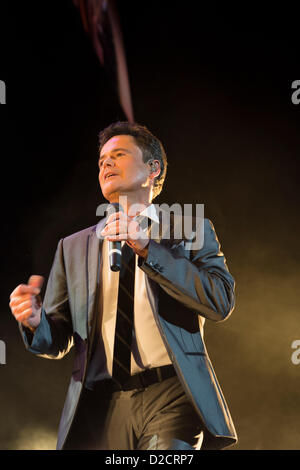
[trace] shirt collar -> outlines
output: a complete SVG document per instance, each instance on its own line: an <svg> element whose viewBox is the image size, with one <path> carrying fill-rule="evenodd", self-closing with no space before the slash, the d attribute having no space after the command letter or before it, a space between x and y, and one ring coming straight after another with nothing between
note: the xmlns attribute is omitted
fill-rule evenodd
<svg viewBox="0 0 300 470"><path fill-rule="evenodd" d="M144 209L139 215L140 216L145 216L149 218L155 222L159 223L159 219L157 213L155 205L152 203Z"/></svg>

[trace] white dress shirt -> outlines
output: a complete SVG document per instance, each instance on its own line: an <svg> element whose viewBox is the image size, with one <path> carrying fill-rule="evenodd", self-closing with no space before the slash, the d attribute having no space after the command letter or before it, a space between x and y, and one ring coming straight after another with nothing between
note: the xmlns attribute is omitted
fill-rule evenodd
<svg viewBox="0 0 300 470"><path fill-rule="evenodd" d="M136 268L135 275L134 302L134 326L132 342L131 365L131 375L135 374L147 368L151 368L171 364L171 361L160 334L154 316L148 297L145 280L145 274L137 265L138 255L135 255ZM100 341L102 342L101 351L101 364L97 363L97 372L94 379L101 380L112 376L112 371L115 329L116 322L119 280L119 272L112 271L109 266L108 241L104 239L102 245L102 278L100 299L102 304L101 335ZM155 207L152 203L140 214L148 217L158 223L159 221ZM122 241L123 246L126 241Z"/></svg>

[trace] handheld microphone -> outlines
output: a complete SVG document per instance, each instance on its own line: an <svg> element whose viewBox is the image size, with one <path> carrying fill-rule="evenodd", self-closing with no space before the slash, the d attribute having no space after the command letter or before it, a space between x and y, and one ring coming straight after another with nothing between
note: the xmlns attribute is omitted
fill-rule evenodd
<svg viewBox="0 0 300 470"><path fill-rule="evenodd" d="M121 241L109 241L108 247L109 255L109 259L110 269L113 271L120 271L122 262L122 258ZM107 216L109 216L114 213L122 211L123 213L123 209L122 206L118 203L112 203L107 206L106 212Z"/></svg>

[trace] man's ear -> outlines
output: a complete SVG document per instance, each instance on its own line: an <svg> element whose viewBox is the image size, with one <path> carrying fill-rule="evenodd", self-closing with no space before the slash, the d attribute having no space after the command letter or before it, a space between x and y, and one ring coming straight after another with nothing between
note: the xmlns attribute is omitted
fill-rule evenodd
<svg viewBox="0 0 300 470"><path fill-rule="evenodd" d="M152 176L154 178L158 176L159 176L161 170L160 165L160 164L159 160L155 160L153 159L146 162L149 164L150 168L150 176Z"/></svg>

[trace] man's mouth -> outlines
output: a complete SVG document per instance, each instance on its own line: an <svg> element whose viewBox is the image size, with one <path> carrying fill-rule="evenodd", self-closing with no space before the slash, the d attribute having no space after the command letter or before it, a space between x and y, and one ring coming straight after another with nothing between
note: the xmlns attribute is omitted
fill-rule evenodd
<svg viewBox="0 0 300 470"><path fill-rule="evenodd" d="M113 176L117 176L117 174L111 173L110 173L105 176L105 180L106 180L113 177Z"/></svg>

